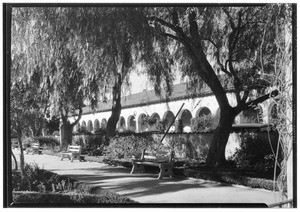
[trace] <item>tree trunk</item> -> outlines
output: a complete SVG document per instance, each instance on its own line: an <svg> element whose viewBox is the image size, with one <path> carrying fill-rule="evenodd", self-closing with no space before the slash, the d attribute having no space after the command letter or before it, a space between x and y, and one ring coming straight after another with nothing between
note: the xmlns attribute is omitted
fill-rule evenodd
<svg viewBox="0 0 300 212"><path fill-rule="evenodd" d="M66 151L68 146L72 144L72 139L73 125L69 123L69 121L64 122L66 123L62 123L61 128L61 150Z"/></svg>
<svg viewBox="0 0 300 212"><path fill-rule="evenodd" d="M17 160L12 150L11 149L11 154L14 160L15 164L15 170L18 170L18 165Z"/></svg>
<svg viewBox="0 0 300 212"><path fill-rule="evenodd" d="M221 111L221 115L220 117L219 124L213 134L213 135L210 148L209 147L209 152L206 160L206 164L209 166L219 166L223 165L226 161L225 156L225 151L228 140L230 134L230 130L234 121L234 119L236 115L233 110L234 109L228 110L228 109L225 111Z"/></svg>
<svg viewBox="0 0 300 212"><path fill-rule="evenodd" d="M116 135L116 126L119 120L121 112L121 87L122 83L121 76L122 75L118 74L118 78L113 88L113 101L112 112L110 118L109 118L107 123L106 134L107 138L110 138Z"/></svg>
<svg viewBox="0 0 300 212"><path fill-rule="evenodd" d="M24 158L24 154L22 142L22 134L21 130L18 130L17 132L18 142L20 149L20 165L21 175L23 179L24 177L24 169L25 165Z"/></svg>

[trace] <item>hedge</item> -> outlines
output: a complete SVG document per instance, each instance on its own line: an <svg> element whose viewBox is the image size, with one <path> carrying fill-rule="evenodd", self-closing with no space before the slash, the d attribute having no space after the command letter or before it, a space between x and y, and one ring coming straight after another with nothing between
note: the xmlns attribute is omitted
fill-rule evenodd
<svg viewBox="0 0 300 212"><path fill-rule="evenodd" d="M34 203L41 204L58 204L62 205L71 204L101 204L124 203L136 203L136 202L126 197L123 197L117 194L108 191L104 191L99 194L85 194L72 192L66 193L48 192L50 193L30 192L13 192L13 203L30 204Z"/></svg>

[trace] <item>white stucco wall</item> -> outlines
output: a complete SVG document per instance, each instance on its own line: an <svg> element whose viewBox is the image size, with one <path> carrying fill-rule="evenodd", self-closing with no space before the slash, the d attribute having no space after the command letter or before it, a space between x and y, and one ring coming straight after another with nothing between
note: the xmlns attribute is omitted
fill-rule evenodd
<svg viewBox="0 0 300 212"><path fill-rule="evenodd" d="M215 96L206 96L204 97L193 98L188 99L172 101L168 102L154 104L150 104L145 106L135 107L122 109L120 117L124 117L127 130L128 128L128 121L130 116L134 116L136 123L136 132L140 132L138 121L138 117L142 114L149 115L150 117L153 113L157 113L160 117L160 120L162 120L167 111L171 111L175 116L184 102L184 105L181 112L185 110L189 110L192 115L192 118L195 118L200 110L205 107L209 109L213 117L216 117L218 112L219 106L216 100ZM97 118L101 125L102 118L108 120L111 114L111 111L107 111L105 112L101 112L89 114L83 114L81 119L79 123L80 125L84 122L87 124L90 119L94 125ZM270 114L270 107L272 103L270 100L268 100L258 105L262 108L263 114L263 123L268 123ZM232 106L236 106L236 99L234 93L229 93L227 94L229 102ZM236 118L236 123L239 123L239 117ZM180 113L176 119L178 121L181 115ZM73 121L74 121L74 118L69 118Z"/></svg>

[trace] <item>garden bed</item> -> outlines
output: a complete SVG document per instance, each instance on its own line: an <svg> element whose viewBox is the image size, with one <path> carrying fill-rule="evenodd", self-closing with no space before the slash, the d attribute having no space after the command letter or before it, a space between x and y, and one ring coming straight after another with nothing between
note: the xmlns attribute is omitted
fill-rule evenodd
<svg viewBox="0 0 300 212"><path fill-rule="evenodd" d="M88 186L74 179L45 170L41 169L36 165L31 165L25 164L25 176L22 178L19 170L13 170L12 175L12 206L32 206L32 204L49 205L53 204L63 206L71 204L116 204L138 203L128 198L123 196L122 196L107 189L103 189L99 187L94 187Z"/></svg>
<svg viewBox="0 0 300 212"><path fill-rule="evenodd" d="M90 204L116 204L122 203L126 204L131 203L138 203L126 197L123 197L117 194L102 190L104 191L97 194L85 194L74 192L61 193L55 192L49 192L45 193L29 191L17 191L13 192L13 202L16 207L19 204L25 205L36 204L40 204L40 205L44 204L48 205L49 204L55 204L56 206L60 206L72 204L88 204L91 206Z"/></svg>

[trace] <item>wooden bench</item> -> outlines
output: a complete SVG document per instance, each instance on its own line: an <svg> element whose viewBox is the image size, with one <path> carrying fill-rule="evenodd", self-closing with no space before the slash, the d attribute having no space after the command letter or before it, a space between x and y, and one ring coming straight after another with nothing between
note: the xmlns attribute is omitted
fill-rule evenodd
<svg viewBox="0 0 300 212"><path fill-rule="evenodd" d="M144 165L151 166L155 166L159 168L160 170L158 177L158 179L163 179L163 177L168 176L172 178L173 178L173 169L172 171L173 165L174 153L173 151L169 152L162 151L154 153L152 152L148 152L144 149L142 153L141 159L132 159L132 165L133 165L132 169L130 173L133 174L138 171L141 171L143 174L145 170Z"/></svg>
<svg viewBox="0 0 300 212"><path fill-rule="evenodd" d="M26 154L28 154L30 152L33 154L31 155L36 154L40 154L38 155L42 154L42 152L43 148L39 146L41 145L38 143L32 143L31 146L32 147L26 148Z"/></svg>
<svg viewBox="0 0 300 212"><path fill-rule="evenodd" d="M76 146L68 145L68 148L66 152L62 152L61 155L61 162L66 156L72 163L74 159L78 159L80 162L83 161L84 161L84 157L85 156L81 155L81 146Z"/></svg>

